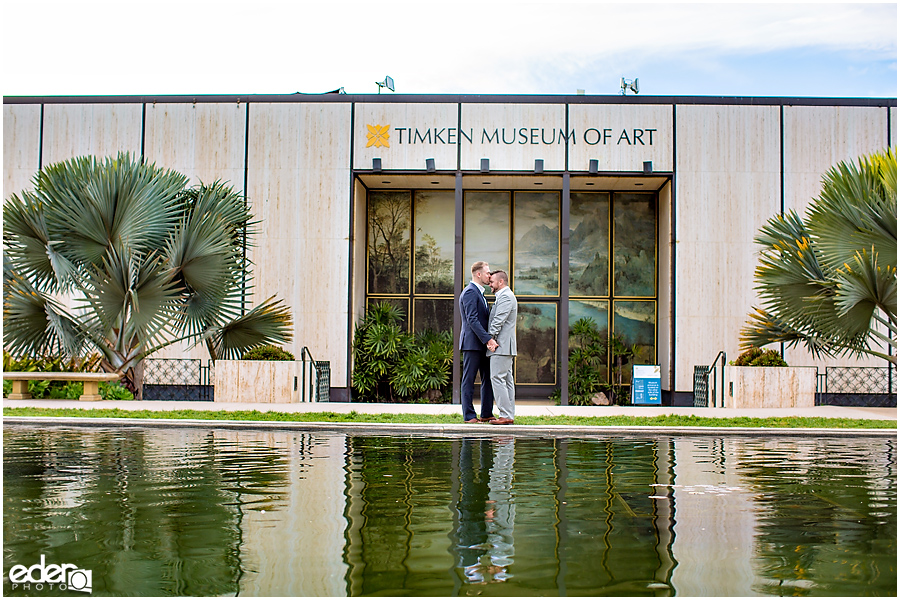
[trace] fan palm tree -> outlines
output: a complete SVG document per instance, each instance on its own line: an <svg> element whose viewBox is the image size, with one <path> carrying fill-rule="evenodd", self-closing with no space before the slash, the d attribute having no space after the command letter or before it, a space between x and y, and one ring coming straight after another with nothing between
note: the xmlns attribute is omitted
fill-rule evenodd
<svg viewBox="0 0 900 600"><path fill-rule="evenodd" d="M244 294L249 288L250 275L244 253L244 236L253 223L242 196L222 182L187 188L187 176L140 162L127 153L113 158L80 157L45 167L33 178L34 191L11 196L4 204L4 346L15 355L58 354L76 356L99 350L104 370L122 374L127 386L136 390L134 369L143 358L170 344L186 340L205 344L212 359L237 357L245 350L264 344L290 342L292 325L289 308L273 297L249 311L244 306ZM68 309L60 298L68 294L79 306Z"/></svg>
<svg viewBox="0 0 900 600"><path fill-rule="evenodd" d="M840 162L825 175L821 192L808 209L804 221L793 211L771 218L755 239L763 248L755 276L763 307L754 307L741 333L742 348L784 341L790 345L803 344L813 356L877 356L896 364L896 353L888 354L882 350L895 342L897 330L897 165L895 152L891 149L858 159L858 164Z"/></svg>

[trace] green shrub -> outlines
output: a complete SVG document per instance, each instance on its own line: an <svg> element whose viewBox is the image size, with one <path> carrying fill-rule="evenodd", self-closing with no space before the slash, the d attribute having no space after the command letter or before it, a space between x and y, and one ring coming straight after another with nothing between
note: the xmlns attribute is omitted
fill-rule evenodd
<svg viewBox="0 0 900 600"><path fill-rule="evenodd" d="M749 366L752 361L764 353L760 348L755 347L751 347L738 356L738 358L731 362L732 365L737 366Z"/></svg>
<svg viewBox="0 0 900 600"><path fill-rule="evenodd" d="M755 347L751 347L740 355L740 356L729 364L736 366L769 366L784 367L788 366L779 352L773 349L765 350Z"/></svg>
<svg viewBox="0 0 900 600"><path fill-rule="evenodd" d="M389 303L381 302L370 306L355 330L353 349L353 371L352 380L354 400L364 402L447 402L450 392L450 380L453 352L451 331L435 332L428 330L414 334L404 331L400 325L405 317L403 311Z"/></svg>
<svg viewBox="0 0 900 600"><path fill-rule="evenodd" d="M50 386L47 391L47 397L51 399L64 399L77 400L83 393L83 382L51 382L54 383L60 383L60 386Z"/></svg>
<svg viewBox="0 0 900 600"><path fill-rule="evenodd" d="M122 385L119 381L114 382L99 382L99 389L101 397L105 400L134 400L134 394Z"/></svg>
<svg viewBox="0 0 900 600"><path fill-rule="evenodd" d="M241 359L244 360L271 361L292 361L296 359L293 354L273 345L264 345L250 350L244 353Z"/></svg>
<svg viewBox="0 0 900 600"><path fill-rule="evenodd" d="M788 365L779 352L775 350L767 350L750 362L750 366L786 367Z"/></svg>

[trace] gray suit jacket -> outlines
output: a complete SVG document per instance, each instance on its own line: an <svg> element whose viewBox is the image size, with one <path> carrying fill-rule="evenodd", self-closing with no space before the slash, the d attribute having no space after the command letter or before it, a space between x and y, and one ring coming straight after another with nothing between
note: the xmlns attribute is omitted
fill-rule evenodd
<svg viewBox="0 0 900 600"><path fill-rule="evenodd" d="M496 295L495 300L490 312L488 330L491 336L499 345L496 351L486 353L490 355L508 355L513 356L517 355L516 333L517 311L517 300L511 289L507 286L499 291Z"/></svg>

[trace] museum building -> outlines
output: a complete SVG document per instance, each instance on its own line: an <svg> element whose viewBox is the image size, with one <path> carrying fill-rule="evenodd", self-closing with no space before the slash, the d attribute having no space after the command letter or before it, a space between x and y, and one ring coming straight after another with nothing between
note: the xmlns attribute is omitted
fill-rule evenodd
<svg viewBox="0 0 900 600"><path fill-rule="evenodd" d="M458 295L470 279L470 265L479 259L507 272L519 302L517 376L518 398L544 398L565 382L569 325L590 316L602 332L638 349L634 363L660 365L663 404L691 403L694 365L708 365L720 351L737 357L740 331L757 298L753 279L758 249L752 239L768 218L791 209L803 215L830 166L896 145L896 99L726 97L414 95L289 95L217 96L4 97L4 198L28 188L40 167L81 155L109 156L125 151L207 183L221 178L243 192L259 225L255 243L246 249L254 265L253 302L276 294L292 307L295 325L292 352L307 346L314 357L331 362L331 400L350 400L353 331L369 303L388 302L402 308L409 330L453 331L455 348L460 326ZM814 360L801 348L787 348L784 355L790 365L886 365L884 360ZM160 356L207 358L200 349L166 348ZM454 374L458 382L460 353L454 352Z"/></svg>

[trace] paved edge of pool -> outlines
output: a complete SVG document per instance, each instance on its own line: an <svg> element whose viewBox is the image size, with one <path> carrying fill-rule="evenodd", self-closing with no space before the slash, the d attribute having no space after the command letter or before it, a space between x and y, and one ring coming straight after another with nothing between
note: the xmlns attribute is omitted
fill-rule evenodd
<svg viewBox="0 0 900 600"><path fill-rule="evenodd" d="M457 424L353 423L228 420L208 419L155 419L60 417L39 417L3 416L3 422L12 424L96 427L180 427L255 430L299 430L344 433L361 433L377 435L382 433L460 435L494 437L500 437L512 435L534 437L604 436L609 434L634 435L751 435L821 437L873 436L880 437L898 437L897 428L871 429L833 428L710 427L626 426L511 425L504 426Z"/></svg>

